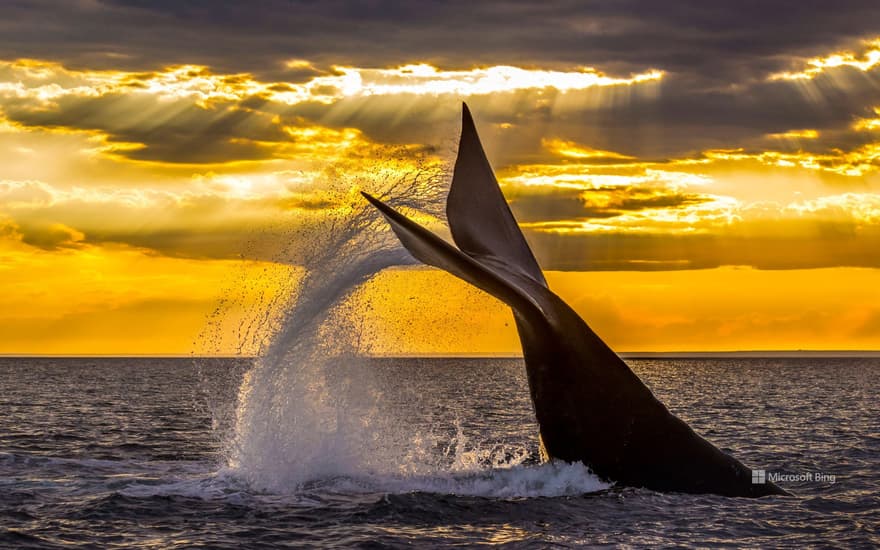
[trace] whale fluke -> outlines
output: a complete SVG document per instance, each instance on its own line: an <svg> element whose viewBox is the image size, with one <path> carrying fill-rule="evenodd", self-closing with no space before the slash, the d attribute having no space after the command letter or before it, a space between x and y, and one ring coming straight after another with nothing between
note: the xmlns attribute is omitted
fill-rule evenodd
<svg viewBox="0 0 880 550"><path fill-rule="evenodd" d="M445 270L503 301L512 309L523 350L530 392L538 423L542 455L552 459L583 463L600 477L626 486L645 487L653 490L755 497L786 492L771 483L752 483L751 470L695 433L687 424L669 412L609 346L560 298L550 289L500 189L480 143L469 110L464 105L461 139L447 204L447 218L457 248L370 195L362 194L382 213L405 248L419 261Z"/></svg>
<svg viewBox="0 0 880 550"><path fill-rule="evenodd" d="M461 137L451 185L447 200L446 214L454 242L463 253L478 259L494 259L501 262L510 269L518 269L546 287L545 278L514 217L502 193L480 142L474 122L467 105L463 103Z"/></svg>
<svg viewBox="0 0 880 550"><path fill-rule="evenodd" d="M404 216L379 200L364 192L360 193L382 213L405 248L419 261L442 269L498 298L517 311L540 315L536 305L530 297L476 260L457 249L438 236Z"/></svg>

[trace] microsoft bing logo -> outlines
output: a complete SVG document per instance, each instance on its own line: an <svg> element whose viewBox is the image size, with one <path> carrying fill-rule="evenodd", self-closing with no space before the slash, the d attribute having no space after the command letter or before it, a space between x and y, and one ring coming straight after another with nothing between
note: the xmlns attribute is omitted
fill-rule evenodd
<svg viewBox="0 0 880 550"><path fill-rule="evenodd" d="M766 484L767 479L765 470L752 470L752 484Z"/></svg>

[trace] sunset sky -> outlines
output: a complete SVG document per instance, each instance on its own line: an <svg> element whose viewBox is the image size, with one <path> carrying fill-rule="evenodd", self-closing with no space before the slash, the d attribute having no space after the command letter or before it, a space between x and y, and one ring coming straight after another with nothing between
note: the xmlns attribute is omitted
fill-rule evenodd
<svg viewBox="0 0 880 550"><path fill-rule="evenodd" d="M207 318L233 287L246 308L286 291L274 282L294 269L276 262L285 239L296 239L296 228L344 205L330 189L371 190L375 182L447 167L454 156L462 100L469 105L500 183L553 288L618 351L818 349L880 349L880 11L874 1L802 2L736 1L385 2L14 0L0 5L0 353L67 354L196 353ZM409 267L385 272L370 282L369 349L377 353L507 353L519 350L510 314L502 305L442 273Z"/></svg>

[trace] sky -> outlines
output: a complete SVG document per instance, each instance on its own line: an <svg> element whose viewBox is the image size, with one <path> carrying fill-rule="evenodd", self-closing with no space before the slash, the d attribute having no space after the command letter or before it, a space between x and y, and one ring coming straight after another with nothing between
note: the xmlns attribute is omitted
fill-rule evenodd
<svg viewBox="0 0 880 550"><path fill-rule="evenodd" d="M246 313L283 299L297 261L279 256L304 226L344 208L359 189L372 190L380 182L434 174L448 182L463 101L467 101L500 184L550 283L614 349L622 351L880 349L880 12L873 1L699 1L391 2L10 0L0 7L0 354L186 354L198 351L207 326L222 309L230 335ZM511 353L519 350L511 316L502 305L442 273L409 267L385 271L370 282L364 324L374 353ZM246 353L232 335L215 353ZM222 306L234 293L241 313Z"/></svg>

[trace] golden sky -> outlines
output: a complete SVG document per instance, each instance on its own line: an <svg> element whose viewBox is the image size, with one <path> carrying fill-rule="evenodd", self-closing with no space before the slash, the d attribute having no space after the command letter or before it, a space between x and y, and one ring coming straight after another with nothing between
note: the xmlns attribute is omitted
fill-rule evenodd
<svg viewBox="0 0 880 550"><path fill-rule="evenodd" d="M461 101L468 101L500 183L554 288L618 351L797 349L880 349L880 33L807 48L753 53L714 75L701 60L688 69L661 56L641 62L601 54L573 63L560 58L517 62L517 55L476 63L420 53L390 55L370 63L342 53L281 56L257 70L225 65L194 50L191 62L157 52L154 59L34 51L29 58L7 55L0 65L0 354L186 354L199 351L207 320L223 298L235 293L243 311L284 296L295 257L278 258L314 224L346 207L359 189L372 190L385 181L437 173L453 159ZM444 274L408 266L383 272L360 295L372 304L365 322L366 349L376 353L507 353L519 350L509 312L495 301ZM220 353L235 353L236 312L227 308L233 318Z"/></svg>

